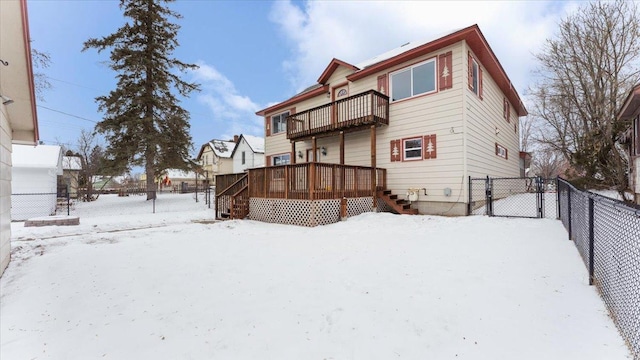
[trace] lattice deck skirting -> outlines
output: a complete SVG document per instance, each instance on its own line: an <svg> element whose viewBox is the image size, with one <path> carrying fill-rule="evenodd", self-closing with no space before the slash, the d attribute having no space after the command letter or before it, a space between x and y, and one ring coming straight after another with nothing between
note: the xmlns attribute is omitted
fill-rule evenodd
<svg viewBox="0 0 640 360"><path fill-rule="evenodd" d="M286 224L311 227L321 225L326 225L340 221L340 199L320 200L299 200L258 198L251 197L249 207L249 218L252 220L274 223ZM349 217L372 211L372 197L347 198L347 214Z"/></svg>

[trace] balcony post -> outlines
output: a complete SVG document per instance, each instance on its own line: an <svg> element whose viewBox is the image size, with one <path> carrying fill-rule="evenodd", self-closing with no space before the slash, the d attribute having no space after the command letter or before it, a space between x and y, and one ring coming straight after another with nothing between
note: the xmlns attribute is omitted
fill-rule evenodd
<svg viewBox="0 0 640 360"><path fill-rule="evenodd" d="M371 187L373 200L372 201L372 209L377 209L377 197L376 186L377 188L376 179L376 126L371 124L371 169Z"/></svg>
<svg viewBox="0 0 640 360"><path fill-rule="evenodd" d="M309 200L314 200L315 180L316 171L315 162L311 162L309 165Z"/></svg>
<svg viewBox="0 0 640 360"><path fill-rule="evenodd" d="M284 197L285 199L289 199L289 189L290 185L289 176L289 165L285 165L284 168L284 180L285 182L284 187L285 185L284 192Z"/></svg>
<svg viewBox="0 0 640 360"><path fill-rule="evenodd" d="M292 164L296 164L297 157L296 156L296 150L295 141L291 141L291 162Z"/></svg>

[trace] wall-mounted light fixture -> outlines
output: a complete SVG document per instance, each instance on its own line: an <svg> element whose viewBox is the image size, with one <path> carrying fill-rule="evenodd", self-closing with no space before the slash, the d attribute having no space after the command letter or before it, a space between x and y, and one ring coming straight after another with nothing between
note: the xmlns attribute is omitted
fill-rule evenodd
<svg viewBox="0 0 640 360"><path fill-rule="evenodd" d="M328 155L327 154L327 149L323 146L319 149L321 150L321 154L324 156Z"/></svg>
<svg viewBox="0 0 640 360"><path fill-rule="evenodd" d="M297 152L298 158L302 159L303 158L303 154L302 151L298 150L300 151Z"/></svg>
<svg viewBox="0 0 640 360"><path fill-rule="evenodd" d="M499 135L500 133L500 129L497 127L495 127L495 135Z"/></svg>
<svg viewBox="0 0 640 360"><path fill-rule="evenodd" d="M326 97L329 98L330 98L331 93L329 91L326 93Z"/></svg>
<svg viewBox="0 0 640 360"><path fill-rule="evenodd" d="M4 105L8 105L14 102L12 99L4 95L0 95L0 97L2 100L2 104Z"/></svg>

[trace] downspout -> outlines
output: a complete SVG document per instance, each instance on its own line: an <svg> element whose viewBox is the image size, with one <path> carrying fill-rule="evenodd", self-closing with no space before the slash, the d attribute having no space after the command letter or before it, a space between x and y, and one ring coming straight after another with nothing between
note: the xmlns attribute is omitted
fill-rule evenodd
<svg viewBox="0 0 640 360"><path fill-rule="evenodd" d="M461 87L462 93L461 92L462 100L462 124L463 146L463 175L463 189L460 190L465 192L464 200L465 204L468 204L470 195L468 192L469 186L468 181L469 183L468 161L467 156L468 151L467 130L467 123L468 119L467 112L467 93L465 87L466 85L465 76L463 76ZM460 50L461 50L462 65L464 68L463 74L468 74L468 70L465 65L468 62L464 61L467 48L467 44L465 40Z"/></svg>

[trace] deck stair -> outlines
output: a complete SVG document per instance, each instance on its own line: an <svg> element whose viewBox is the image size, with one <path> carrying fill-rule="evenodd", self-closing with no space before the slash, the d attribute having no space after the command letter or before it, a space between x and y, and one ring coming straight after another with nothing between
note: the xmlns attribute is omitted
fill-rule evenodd
<svg viewBox="0 0 640 360"><path fill-rule="evenodd" d="M225 189L218 194L216 194L216 220L237 219L242 219L248 216L249 210L248 181L248 174L244 174Z"/></svg>
<svg viewBox="0 0 640 360"><path fill-rule="evenodd" d="M377 193L379 199L383 200L385 203L391 207L393 211L399 214L418 215L418 209L411 208L411 204L407 201L403 199L399 199L398 195L392 194L391 190L379 190Z"/></svg>

